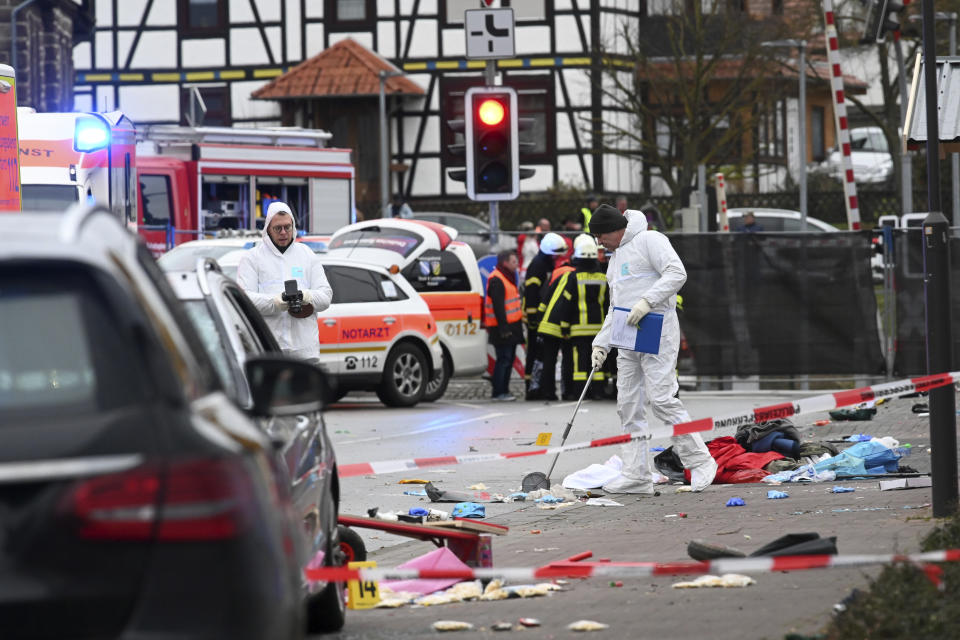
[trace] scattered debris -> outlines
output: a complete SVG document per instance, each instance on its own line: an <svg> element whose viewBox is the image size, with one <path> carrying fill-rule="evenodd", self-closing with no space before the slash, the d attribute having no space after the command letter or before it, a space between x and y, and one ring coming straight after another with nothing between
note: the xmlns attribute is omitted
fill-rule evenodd
<svg viewBox="0 0 960 640"><path fill-rule="evenodd" d="M440 620L433 623L432 628L440 632L474 630L474 625L468 622L449 620Z"/></svg>
<svg viewBox="0 0 960 640"><path fill-rule="evenodd" d="M726 506L729 507L744 506L745 502L742 498L738 497L733 497L726 502Z"/></svg>
<svg viewBox="0 0 960 640"><path fill-rule="evenodd" d="M832 493L846 493L855 491L855 487L850 487L834 486L831 490Z"/></svg>
<svg viewBox="0 0 960 640"><path fill-rule="evenodd" d="M497 622L490 626L493 631L512 631L513 627L513 624L509 622Z"/></svg>
<svg viewBox="0 0 960 640"><path fill-rule="evenodd" d="M469 486L468 489L470 490L481 491L485 491L488 489L486 485L485 484L481 482L482 483L477 483Z"/></svg>
<svg viewBox="0 0 960 640"><path fill-rule="evenodd" d="M829 411L830 419L841 421L865 421L872 420L877 411L876 407L858 407L859 408L849 409L841 409Z"/></svg>
<svg viewBox="0 0 960 640"><path fill-rule="evenodd" d="M427 484L430 480L418 479L402 479L398 481L398 484Z"/></svg>
<svg viewBox="0 0 960 640"><path fill-rule="evenodd" d="M609 625L590 620L579 620L567 625L567 630L583 632L592 631L601 631L609 628Z"/></svg>
<svg viewBox="0 0 960 640"><path fill-rule="evenodd" d="M611 581L609 584L610 587L623 587L623 582L621 581Z"/></svg>
<svg viewBox="0 0 960 640"><path fill-rule="evenodd" d="M421 489L420 490L416 490L412 491L408 490L404 491L404 495L419 496L427 496L427 494L425 490Z"/></svg>
<svg viewBox="0 0 960 640"><path fill-rule="evenodd" d="M688 485L683 485L685 486L680 486L676 488L675 493L679 493L692 492L692 487Z"/></svg>
<svg viewBox="0 0 960 640"><path fill-rule="evenodd" d="M883 480L879 482L880 491L884 491L902 489L907 489L928 487L932 487L932 479L929 475L915 478L904 478L889 480Z"/></svg>
<svg viewBox="0 0 960 640"><path fill-rule="evenodd" d="M869 441L873 438L869 434L855 434L847 437L844 441L851 442L864 442Z"/></svg>
<svg viewBox="0 0 960 640"><path fill-rule="evenodd" d="M678 589L683 588L718 587L731 588L745 587L757 583L754 579L748 576L740 574L724 574L723 576L703 575L692 581L681 582L673 584L672 588Z"/></svg>
<svg viewBox="0 0 960 640"><path fill-rule="evenodd" d="M533 618L520 618L518 621L519 624L524 627L539 627L541 623L539 619Z"/></svg>
<svg viewBox="0 0 960 640"><path fill-rule="evenodd" d="M491 502L494 500L490 493L485 491L467 492L463 491L443 490L437 488L432 482L428 482L424 488L429 499L433 502Z"/></svg>
<svg viewBox="0 0 960 640"><path fill-rule="evenodd" d="M768 490L767 495L767 499L784 499L789 497L789 494L786 492L774 490Z"/></svg>
<svg viewBox="0 0 960 640"><path fill-rule="evenodd" d="M820 419L822 420L818 420L813 423L814 426L824 426L830 424L831 421L826 419Z"/></svg>
<svg viewBox="0 0 960 640"><path fill-rule="evenodd" d="M455 505L452 512L453 517L478 518L485 518L485 508L483 505L473 502L462 502Z"/></svg>
<svg viewBox="0 0 960 640"><path fill-rule="evenodd" d="M552 583L544 583L499 587L491 589L492 582L479 599L485 601L500 600L510 598L525 598L541 596L545 596L554 591L562 591L561 587Z"/></svg>
<svg viewBox="0 0 960 640"><path fill-rule="evenodd" d="M541 530L539 529L535 529L530 531L531 534L541 534Z"/></svg>
<svg viewBox="0 0 960 640"><path fill-rule="evenodd" d="M603 507L612 506L624 506L623 504L616 501L608 498L604 498L594 497L595 498L590 498L585 501L585 504L589 506L599 506Z"/></svg>
<svg viewBox="0 0 960 640"><path fill-rule="evenodd" d="M914 403L911 408L912 413L920 414L921 413L929 413L929 403Z"/></svg>

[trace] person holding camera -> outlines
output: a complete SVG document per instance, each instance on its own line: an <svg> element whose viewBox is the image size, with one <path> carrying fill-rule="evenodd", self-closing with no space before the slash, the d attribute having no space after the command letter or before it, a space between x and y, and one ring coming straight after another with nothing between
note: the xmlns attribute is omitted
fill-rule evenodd
<svg viewBox="0 0 960 640"><path fill-rule="evenodd" d="M318 257L308 246L295 242L296 226L292 211L285 202L275 201L269 205L263 229L263 240L243 256L238 266L237 281L260 312L285 354L315 362L319 361L319 332L315 314L329 308L332 297L332 291Z"/></svg>

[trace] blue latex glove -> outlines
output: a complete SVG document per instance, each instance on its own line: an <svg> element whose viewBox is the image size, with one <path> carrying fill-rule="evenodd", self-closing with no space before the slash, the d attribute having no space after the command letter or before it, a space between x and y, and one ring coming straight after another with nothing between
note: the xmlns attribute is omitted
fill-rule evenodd
<svg viewBox="0 0 960 640"><path fill-rule="evenodd" d="M856 488L850 487L835 486L831 489L833 493L843 493L854 492Z"/></svg>
<svg viewBox="0 0 960 640"><path fill-rule="evenodd" d="M772 490L768 490L767 495L767 499L783 499L789 497L788 493L782 491Z"/></svg>
<svg viewBox="0 0 960 640"><path fill-rule="evenodd" d="M733 497L728 500L726 504L727 507L744 506L746 502L742 498L738 497Z"/></svg>
<svg viewBox="0 0 960 640"><path fill-rule="evenodd" d="M857 435L852 435L847 438L846 437L846 441L851 442L861 442L870 441L873 437L865 434L855 434Z"/></svg>

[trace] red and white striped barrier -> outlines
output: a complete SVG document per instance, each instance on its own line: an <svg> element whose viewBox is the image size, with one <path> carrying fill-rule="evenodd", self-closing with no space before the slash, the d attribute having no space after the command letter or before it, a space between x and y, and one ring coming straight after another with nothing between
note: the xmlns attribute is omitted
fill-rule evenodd
<svg viewBox="0 0 960 640"><path fill-rule="evenodd" d="M715 189L718 207L719 225L720 232L729 232L729 228L727 204L725 190L724 173L715 173Z"/></svg>
<svg viewBox="0 0 960 640"><path fill-rule="evenodd" d="M877 399L924 391L960 382L960 372L952 372L883 383L865 387L804 398L791 402L750 409L721 416L702 418L659 429L652 429L649 435L631 433L549 448L501 453L479 453L425 458L403 459L347 464L339 466L340 477L403 472L419 469L441 466L487 462L542 455L552 455L563 452L608 446L625 443L632 439L668 437L698 432L706 432L760 422L846 407Z"/></svg>
<svg viewBox="0 0 960 640"><path fill-rule="evenodd" d="M830 70L834 112L839 146L842 158L844 193L849 229L860 230L860 217L856 186L854 179L851 151L851 143L845 102L843 77L840 66L839 43L833 9L833 0L823 0L828 61Z"/></svg>
<svg viewBox="0 0 960 640"><path fill-rule="evenodd" d="M960 561L960 548L906 555L895 554L855 555L809 555L745 558L727 558L701 562L656 563L652 562L591 562L563 561L536 568L401 569L397 568L371 568L351 569L344 567L329 567L304 570L307 580L344 582L348 580L372 581L422 579L442 579L483 580L499 578L514 582L521 582L559 578L641 578L665 575L747 573L767 573L827 568L836 568L895 563L932 563Z"/></svg>

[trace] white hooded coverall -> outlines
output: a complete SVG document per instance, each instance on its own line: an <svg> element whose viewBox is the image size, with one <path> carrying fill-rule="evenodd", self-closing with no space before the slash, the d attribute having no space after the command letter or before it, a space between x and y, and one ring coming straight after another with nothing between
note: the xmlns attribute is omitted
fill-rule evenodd
<svg viewBox="0 0 960 640"><path fill-rule="evenodd" d="M686 280L686 271L679 257L666 236L656 231L648 230L646 216L640 211L628 210L624 213L628 223L621 241L608 263L607 278L610 290L610 308L603 325L592 344L609 350L614 306L630 309L642 298L648 302L651 311L664 315L659 353L654 354L618 349L617 405L622 427L625 432L649 434L644 405L645 395L655 417L669 425L690 421L690 416L677 396L679 386L675 372L680 342L679 322L676 312L676 295ZM652 475L648 453L648 438L639 438L624 445L622 475L636 485L633 493L653 493ZM713 480L714 462L700 434L695 433L672 437L672 443L685 468L693 470L702 465L708 476L707 484ZM697 490L697 478L695 472L692 483Z"/></svg>
<svg viewBox="0 0 960 640"><path fill-rule="evenodd" d="M313 362L319 361L319 333L316 314L305 318L295 318L275 303L275 299L285 291L284 280L296 279L301 291L307 292L316 312L322 312L329 307L332 297L332 291L317 255L307 246L294 240L282 254L268 235L267 230L273 217L280 211L289 212L289 208L280 203L272 203L265 220L262 235L264 239L242 257L237 269L237 281L262 315L273 333L284 353ZM292 226L291 237L296 238L296 223L293 216L289 215Z"/></svg>

